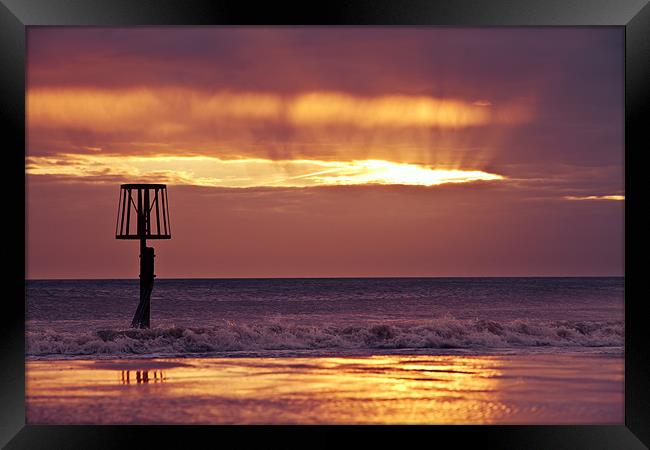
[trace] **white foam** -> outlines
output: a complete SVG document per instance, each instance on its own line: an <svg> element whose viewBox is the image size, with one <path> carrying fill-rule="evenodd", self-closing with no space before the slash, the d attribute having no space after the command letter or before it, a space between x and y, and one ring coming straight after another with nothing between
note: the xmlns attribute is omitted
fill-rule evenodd
<svg viewBox="0 0 650 450"><path fill-rule="evenodd" d="M624 340L624 322L592 322L560 321L548 322L519 320L504 322L481 320L459 320L448 316L432 320L408 324L365 324L346 326L331 324L308 326L288 322L244 323L231 322L203 328L181 327L157 328L146 330L101 330L85 332L28 331L27 336L27 357L68 356L172 355L176 356L243 351L327 349L403 349L407 348L472 349L548 347L622 347Z"/></svg>

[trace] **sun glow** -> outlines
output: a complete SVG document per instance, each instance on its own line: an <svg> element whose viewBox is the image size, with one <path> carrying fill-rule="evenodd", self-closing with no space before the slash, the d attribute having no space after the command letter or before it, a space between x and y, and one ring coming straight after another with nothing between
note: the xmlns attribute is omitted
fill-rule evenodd
<svg viewBox="0 0 650 450"><path fill-rule="evenodd" d="M27 157L27 174L65 177L82 181L108 181L113 182L117 179L146 181L150 179L176 184L218 187L234 187L243 188L264 186L271 187L302 187L348 185L394 185L435 186L448 183L503 180L503 176L478 170L465 170L458 168L440 168L419 164L394 162L382 160L326 161L314 160L275 160L255 158L247 158L226 160L207 156L114 156L90 154L63 154L51 157Z"/></svg>
<svg viewBox="0 0 650 450"><path fill-rule="evenodd" d="M458 183L482 180L486 181L503 179L502 176L475 170L443 169L437 169L415 164L396 163L382 160L367 160L348 163L338 168L334 174L326 173L316 178L324 184L350 185L361 184L407 185L432 186L447 183Z"/></svg>
<svg viewBox="0 0 650 450"><path fill-rule="evenodd" d="M596 195L588 196L565 196L564 198L568 200L579 200L577 201L584 200L613 200L620 201L625 200L625 195L608 195L594 196Z"/></svg>

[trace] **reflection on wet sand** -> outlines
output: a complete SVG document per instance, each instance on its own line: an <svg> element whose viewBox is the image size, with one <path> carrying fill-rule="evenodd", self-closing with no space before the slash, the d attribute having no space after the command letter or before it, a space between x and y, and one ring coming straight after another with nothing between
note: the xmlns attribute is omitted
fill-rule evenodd
<svg viewBox="0 0 650 450"><path fill-rule="evenodd" d="M130 384L132 379L131 372L134 372L134 381L138 384L142 383L157 382L163 382L165 379L164 373L161 371L138 370L134 371L128 370L121 370L121 384Z"/></svg>
<svg viewBox="0 0 650 450"><path fill-rule="evenodd" d="M359 357L208 358L174 360L118 361L28 361L27 366L27 423L395 423L621 423L623 419L623 359L619 356L569 355L452 356L398 355Z"/></svg>

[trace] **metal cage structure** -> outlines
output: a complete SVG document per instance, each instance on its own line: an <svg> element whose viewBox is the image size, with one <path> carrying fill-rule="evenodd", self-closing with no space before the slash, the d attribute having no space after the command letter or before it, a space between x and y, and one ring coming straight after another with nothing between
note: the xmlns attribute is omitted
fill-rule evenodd
<svg viewBox="0 0 650 450"><path fill-rule="evenodd" d="M171 228L169 218L169 206L166 185L162 184L121 184L115 235L117 239L171 239Z"/></svg>

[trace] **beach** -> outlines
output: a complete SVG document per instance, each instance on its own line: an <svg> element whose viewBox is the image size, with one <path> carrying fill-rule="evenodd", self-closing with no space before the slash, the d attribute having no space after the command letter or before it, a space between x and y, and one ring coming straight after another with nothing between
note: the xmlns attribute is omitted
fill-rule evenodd
<svg viewBox="0 0 650 450"><path fill-rule="evenodd" d="M27 366L27 424L102 424L504 424L610 424L623 422L623 358L620 352L602 350L600 354L579 352L557 355L548 353L485 355L454 355L398 354L334 357L322 356L199 358L116 360L70 360L28 361Z"/></svg>

